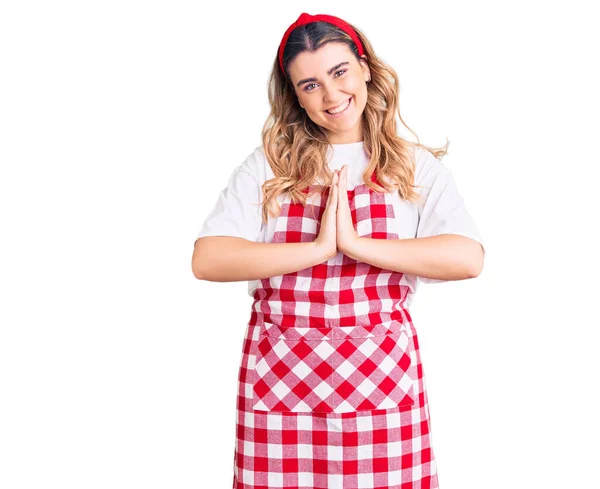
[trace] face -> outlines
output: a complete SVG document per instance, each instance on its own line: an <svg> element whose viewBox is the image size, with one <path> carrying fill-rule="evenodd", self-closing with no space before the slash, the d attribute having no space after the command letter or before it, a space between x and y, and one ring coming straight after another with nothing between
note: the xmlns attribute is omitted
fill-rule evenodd
<svg viewBox="0 0 600 489"><path fill-rule="evenodd" d="M347 45L343 43L331 42L326 44L313 53L305 51L298 55L289 65L288 70L299 102L311 120L325 129L331 144L342 144L363 141L362 114L367 102L367 86L366 81L370 79L370 72L364 54L361 61L357 61ZM327 109L337 109L335 113L328 113Z"/></svg>

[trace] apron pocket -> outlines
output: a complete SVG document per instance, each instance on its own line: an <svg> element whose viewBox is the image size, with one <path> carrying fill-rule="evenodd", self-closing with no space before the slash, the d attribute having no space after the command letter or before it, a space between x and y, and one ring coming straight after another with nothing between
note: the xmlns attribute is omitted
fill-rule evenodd
<svg viewBox="0 0 600 489"><path fill-rule="evenodd" d="M405 324L394 321L375 325L327 328L286 327L264 322L259 329L254 367L252 371L252 409L260 411L331 413L338 413L391 408L413 404L415 400L413 383L416 378L416 368L412 353L414 348Z"/></svg>
<svg viewBox="0 0 600 489"><path fill-rule="evenodd" d="M376 325L335 328L333 342L335 353L331 358L333 369L333 382L336 387L334 400L335 412L348 412L392 408L415 404L416 361L412 339L407 330L406 324L393 321Z"/></svg>
<svg viewBox="0 0 600 489"><path fill-rule="evenodd" d="M252 371L252 406L254 410L286 412L333 412L334 398L334 388L332 382L333 367L328 358L334 353L331 328L293 327L285 327L269 323L264 323L260 326L254 367Z"/></svg>

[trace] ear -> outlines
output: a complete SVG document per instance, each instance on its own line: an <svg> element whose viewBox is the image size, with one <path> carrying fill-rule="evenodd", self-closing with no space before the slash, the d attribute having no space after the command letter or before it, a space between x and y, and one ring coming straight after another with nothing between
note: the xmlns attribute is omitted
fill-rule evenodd
<svg viewBox="0 0 600 489"><path fill-rule="evenodd" d="M369 70L367 57L363 54L361 57L360 62L361 67L365 76L365 81L370 80L371 78L370 70Z"/></svg>

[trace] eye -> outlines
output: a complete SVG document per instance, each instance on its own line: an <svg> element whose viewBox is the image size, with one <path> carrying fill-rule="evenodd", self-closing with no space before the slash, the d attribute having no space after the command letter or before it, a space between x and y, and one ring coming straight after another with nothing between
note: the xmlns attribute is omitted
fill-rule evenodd
<svg viewBox="0 0 600 489"><path fill-rule="evenodd" d="M312 91L307 88L309 87L316 84L312 83L305 86L304 91ZM347 70L345 69L341 69L343 70L338 70L335 74L336 76L339 72L340 73L344 74Z"/></svg>

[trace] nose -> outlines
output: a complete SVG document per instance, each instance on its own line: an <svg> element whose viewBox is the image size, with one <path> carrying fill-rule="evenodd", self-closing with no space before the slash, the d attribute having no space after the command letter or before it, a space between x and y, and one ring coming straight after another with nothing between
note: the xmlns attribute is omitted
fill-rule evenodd
<svg viewBox="0 0 600 489"><path fill-rule="evenodd" d="M323 103L326 104L330 104L335 103L338 99L339 98L334 95L336 91L332 88L324 85L323 90Z"/></svg>

